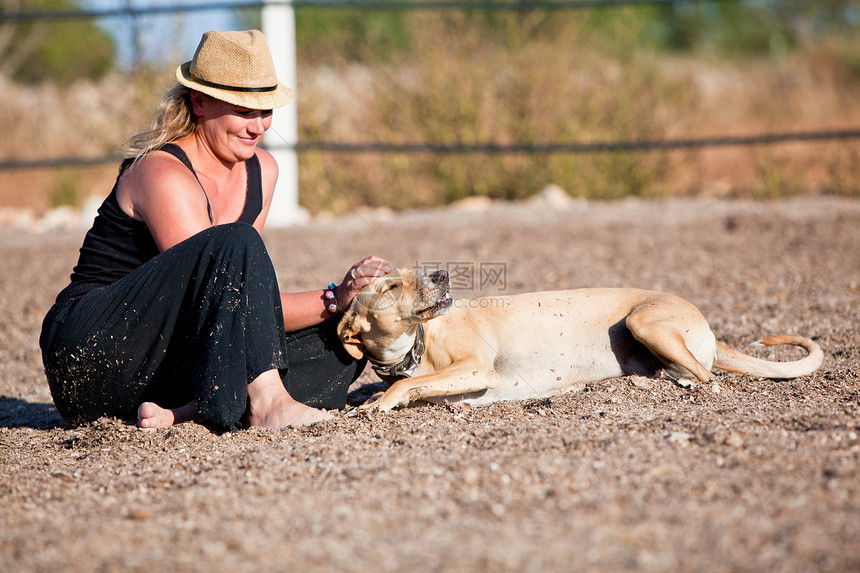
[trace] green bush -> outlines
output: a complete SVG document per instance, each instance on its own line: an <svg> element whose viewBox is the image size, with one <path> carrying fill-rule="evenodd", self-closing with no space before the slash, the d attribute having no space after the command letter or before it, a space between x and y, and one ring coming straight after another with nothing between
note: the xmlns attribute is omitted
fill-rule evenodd
<svg viewBox="0 0 860 573"><path fill-rule="evenodd" d="M406 11L362 10L339 8L324 9L305 7L300 7L295 10L296 24L296 41L304 62L310 64L316 64L341 60L365 62L378 61L385 61L392 52L405 52L410 46L410 38L406 31L405 22L410 16Z"/></svg>
<svg viewBox="0 0 860 573"><path fill-rule="evenodd" d="M97 79L106 75L114 67L115 47L111 38L91 22L81 21L65 21L61 22L39 22L15 24L9 23L3 25L15 35L7 54L0 54L0 58L6 57L37 39L37 48L11 72L15 80L27 83L36 83L51 81L60 85L66 85L78 79ZM79 8L72 0L35 0L26 4L23 9L35 11L65 11Z"/></svg>

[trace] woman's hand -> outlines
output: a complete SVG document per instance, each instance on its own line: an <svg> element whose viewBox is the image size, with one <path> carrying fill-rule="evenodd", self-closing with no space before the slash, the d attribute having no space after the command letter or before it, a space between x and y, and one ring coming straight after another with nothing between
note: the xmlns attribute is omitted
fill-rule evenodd
<svg viewBox="0 0 860 573"><path fill-rule="evenodd" d="M338 309L345 311L349 308L354 298L361 288L372 282L376 279L389 273L394 269L393 265L386 260L376 256L372 256L364 259L352 266L346 274L342 282L336 289L336 301Z"/></svg>

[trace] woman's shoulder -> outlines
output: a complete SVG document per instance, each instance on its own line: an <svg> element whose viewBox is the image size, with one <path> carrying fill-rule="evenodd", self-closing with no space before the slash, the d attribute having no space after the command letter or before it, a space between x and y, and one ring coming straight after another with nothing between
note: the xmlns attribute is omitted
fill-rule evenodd
<svg viewBox="0 0 860 573"><path fill-rule="evenodd" d="M146 220L147 214L159 205L179 204L184 208L202 209L205 214L206 196L200 192L200 185L194 174L175 156L163 151L157 150L148 153L125 171L117 186L117 200L120 207L128 216L140 220Z"/></svg>
<svg viewBox="0 0 860 573"><path fill-rule="evenodd" d="M277 173L278 166L276 161L274 157L271 153L264 149L257 147L256 154L261 166L261 168L264 172L267 170L273 170Z"/></svg>
<svg viewBox="0 0 860 573"><path fill-rule="evenodd" d="M124 174L124 178L139 183L165 183L174 184L184 182L195 183L194 173L175 155L163 150L153 150L135 162Z"/></svg>

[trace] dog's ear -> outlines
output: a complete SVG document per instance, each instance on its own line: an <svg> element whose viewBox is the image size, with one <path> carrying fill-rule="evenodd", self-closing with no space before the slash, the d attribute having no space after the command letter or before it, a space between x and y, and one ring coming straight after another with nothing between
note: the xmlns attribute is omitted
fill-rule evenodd
<svg viewBox="0 0 860 573"><path fill-rule="evenodd" d="M370 325L368 320L360 313L355 309L353 305L341 319L338 325L337 332L338 336L346 351L352 356L357 359L362 359L364 352L364 344L362 340L362 334L370 330Z"/></svg>

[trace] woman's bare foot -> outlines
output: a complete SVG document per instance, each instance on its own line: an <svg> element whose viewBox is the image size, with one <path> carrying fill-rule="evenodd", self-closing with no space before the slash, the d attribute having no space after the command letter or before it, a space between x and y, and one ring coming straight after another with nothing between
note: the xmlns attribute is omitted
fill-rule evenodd
<svg viewBox="0 0 860 573"><path fill-rule="evenodd" d="M178 423L193 420L197 414L197 401L192 401L184 406L174 409L163 408L152 402L143 402L138 409L138 427L143 430L152 432L160 428L165 428Z"/></svg>
<svg viewBox="0 0 860 573"><path fill-rule="evenodd" d="M310 425L325 420L333 418L331 413L311 407L296 401L286 391L277 370L271 370L262 374L248 385L249 409L248 407L247 421L250 426L256 426L268 428L280 428Z"/></svg>

